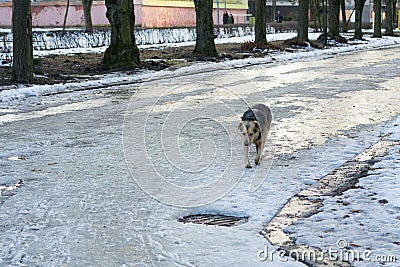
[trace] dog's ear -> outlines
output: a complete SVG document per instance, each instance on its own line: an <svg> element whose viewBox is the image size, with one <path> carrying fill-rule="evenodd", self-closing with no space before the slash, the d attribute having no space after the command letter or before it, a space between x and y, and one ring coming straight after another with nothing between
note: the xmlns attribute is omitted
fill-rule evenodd
<svg viewBox="0 0 400 267"><path fill-rule="evenodd" d="M261 130L261 126L259 122L258 121L254 121L254 122L256 126L256 128L257 126L259 130Z"/></svg>
<svg viewBox="0 0 400 267"><path fill-rule="evenodd" d="M238 128L240 131L243 127L243 122L240 122L238 126Z"/></svg>

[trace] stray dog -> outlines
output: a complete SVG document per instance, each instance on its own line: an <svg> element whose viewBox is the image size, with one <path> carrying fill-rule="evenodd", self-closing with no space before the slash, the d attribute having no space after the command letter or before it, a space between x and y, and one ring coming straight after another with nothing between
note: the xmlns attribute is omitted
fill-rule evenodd
<svg viewBox="0 0 400 267"><path fill-rule="evenodd" d="M248 109L241 118L242 120L238 126L241 134L242 142L244 146L244 159L246 168L252 168L249 161L248 154L249 147L253 142L256 146L257 154L255 158L255 164L258 165L260 164L261 157L266 140L270 129L272 118L272 114L269 108L262 104L256 104Z"/></svg>

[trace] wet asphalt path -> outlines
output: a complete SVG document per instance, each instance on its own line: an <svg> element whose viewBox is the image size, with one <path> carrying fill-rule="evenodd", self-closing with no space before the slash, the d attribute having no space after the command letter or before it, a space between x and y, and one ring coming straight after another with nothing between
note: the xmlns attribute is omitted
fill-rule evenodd
<svg viewBox="0 0 400 267"><path fill-rule="evenodd" d="M21 112L0 115L0 266L150 266L200 266L246 264L258 266L256 253L264 239L257 233L293 195L378 140L389 121L400 114L400 48L359 52L320 60L278 63L189 75L182 78L170 78L129 87L65 94L42 99L34 105L17 107ZM242 150L236 126L246 105L262 101L271 107L274 117L273 127L262 166L243 172ZM178 217L197 212L219 212L250 216L249 224L231 230L214 228L194 228L177 222ZM229 235L229 241L221 237Z"/></svg>

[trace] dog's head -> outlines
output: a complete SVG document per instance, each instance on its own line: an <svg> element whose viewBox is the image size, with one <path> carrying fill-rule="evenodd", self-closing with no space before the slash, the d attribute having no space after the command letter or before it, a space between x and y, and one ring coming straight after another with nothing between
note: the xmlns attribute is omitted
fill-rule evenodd
<svg viewBox="0 0 400 267"><path fill-rule="evenodd" d="M238 126L238 128L241 134L242 142L244 146L248 146L258 139L261 133L260 126L258 121L242 121Z"/></svg>

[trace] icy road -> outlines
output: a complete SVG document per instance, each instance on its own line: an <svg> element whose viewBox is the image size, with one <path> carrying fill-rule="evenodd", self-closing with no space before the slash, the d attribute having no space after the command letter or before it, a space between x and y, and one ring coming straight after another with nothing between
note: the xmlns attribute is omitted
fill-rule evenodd
<svg viewBox="0 0 400 267"><path fill-rule="evenodd" d="M306 188L383 138L393 138L393 132L399 131L398 118L400 111L400 47L333 56L323 59L305 59L293 62L281 62L245 67L228 67L210 72L206 69L181 76L140 83L130 86L66 93L28 99L19 105L0 110L0 266L305 266L300 262L273 254L263 262L265 247L277 252L279 248L272 245L259 233L292 196ZM345 193L357 208L338 214L350 220L345 228L328 210L317 214L318 218L291 230L305 245L337 247L336 240L343 239L364 250L383 235L386 239L370 249L392 255L399 251L400 203L392 201L400 183L399 175L391 175L388 194L382 181L389 170L392 174L398 166L400 146L396 145L379 165L380 176L371 181L368 176L362 180L365 185ZM260 166L254 167L255 148L251 152L252 169L244 169L242 149L237 128L241 114L252 104L261 102L270 106L274 116L273 125ZM184 224L177 220L190 214L222 214L249 218L247 223L231 227ZM367 224L362 236L354 236L362 221L362 215L372 212L368 207L370 199L362 190L374 191L374 180L380 187L375 204L382 209L377 219L391 222L385 225ZM318 238L325 233L330 235L328 239ZM333 199L328 204L338 210Z"/></svg>

